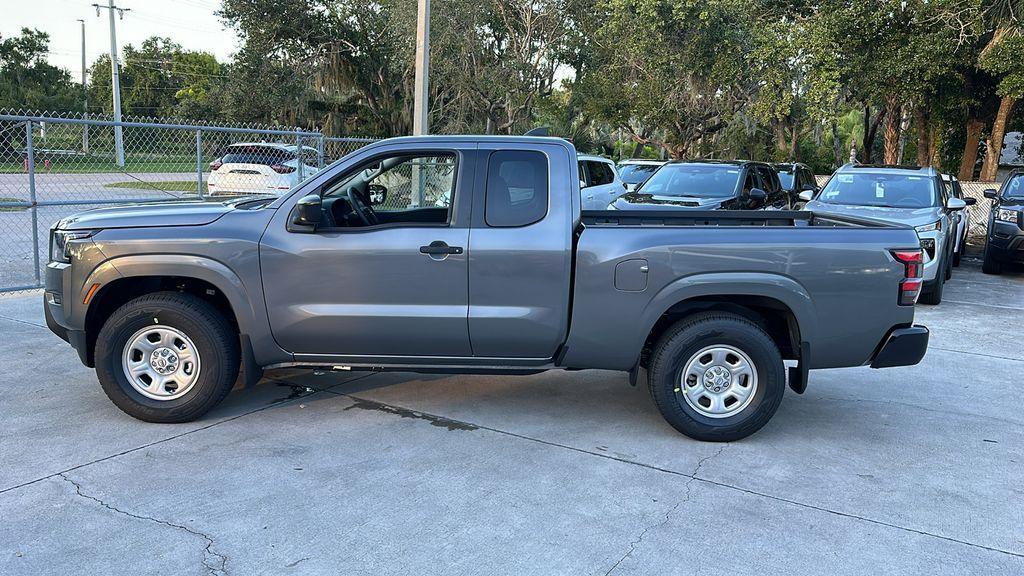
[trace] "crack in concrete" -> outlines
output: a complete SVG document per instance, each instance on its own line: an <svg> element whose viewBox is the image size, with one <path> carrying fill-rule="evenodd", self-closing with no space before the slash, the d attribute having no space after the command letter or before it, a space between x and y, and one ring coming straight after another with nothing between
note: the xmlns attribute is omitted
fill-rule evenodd
<svg viewBox="0 0 1024 576"><path fill-rule="evenodd" d="M628 550L615 564L611 566L604 576L608 576L617 569L620 564L633 554L635 550L642 542L649 531L659 529L668 523L672 515L684 504L690 502L691 492L691 485L693 481L698 480L697 474L706 462L715 458L722 454L728 443L725 443L714 453L700 459L684 484L685 491L685 497L674 505L671 509L667 510L662 521L657 524L645 527L638 536L636 540L632 541Z"/></svg>
<svg viewBox="0 0 1024 576"><path fill-rule="evenodd" d="M673 475L762 498L853 520L865 522L897 530L916 534L987 551L999 553L1018 558L1024 558L1024 553L1004 549L977 543L880 520L795 500L697 476L700 466L699 464L693 475L680 471L628 459L609 454L605 454L496 428L465 422L480 429L520 439L619 462ZM361 401L366 400L347 393L325 390L329 393ZM430 414L439 418L447 417ZM393 408L405 409L398 406ZM717 452L712 458L721 453Z"/></svg>
<svg viewBox="0 0 1024 576"><path fill-rule="evenodd" d="M40 477L11 486L0 488L0 494L19 489L70 472L148 448L157 445L210 429L220 425L276 407L291 403L322 391L315 391L310 393L299 396L294 399L262 406L253 409L197 428L131 448L112 454L94 459L88 462L70 467L63 470ZM348 382L352 382L372 375L372 373L349 380Z"/></svg>
<svg viewBox="0 0 1024 576"><path fill-rule="evenodd" d="M215 541L211 536L203 532L178 524L148 516L137 514L120 509L106 502L99 498L83 492L81 484L72 479L64 473L59 473L58 476L73 486L78 496L92 501L111 511L131 518L150 522L181 530L205 540L206 544L204 551L203 565L211 576L226 575L227 571L226 567L228 560L227 556L214 550ZM211 564L210 559L216 560Z"/></svg>
<svg viewBox="0 0 1024 576"><path fill-rule="evenodd" d="M862 403L888 405L905 407L924 412L932 413L950 416L981 419L1008 424L1014 426L1024 426L1024 422L1017 421L993 416L987 416L970 412L966 412L936 408L932 408L911 403L892 400L829 396L816 396L815 398L836 402Z"/></svg>
<svg viewBox="0 0 1024 576"><path fill-rule="evenodd" d="M48 329L47 326L33 322L11 317L4 315L0 315L0 319L23 324L30 326L46 329Z"/></svg>

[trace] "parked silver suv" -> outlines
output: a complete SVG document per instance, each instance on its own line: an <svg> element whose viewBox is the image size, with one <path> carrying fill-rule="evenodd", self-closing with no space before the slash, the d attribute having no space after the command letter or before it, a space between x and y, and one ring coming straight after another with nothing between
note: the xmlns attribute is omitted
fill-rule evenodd
<svg viewBox="0 0 1024 576"><path fill-rule="evenodd" d="M953 251L956 243L956 212L966 208L964 200L949 195L939 172L929 166L924 168L903 166L853 164L845 165L835 172L823 188L804 208L819 213L831 213L886 221L915 227L924 253L924 285L920 298L921 303L936 304L941 302L944 282L951 277Z"/></svg>

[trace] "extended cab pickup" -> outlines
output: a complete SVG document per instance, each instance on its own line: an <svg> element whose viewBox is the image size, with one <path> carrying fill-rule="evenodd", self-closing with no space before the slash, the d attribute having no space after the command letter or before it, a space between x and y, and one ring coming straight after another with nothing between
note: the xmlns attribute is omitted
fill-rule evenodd
<svg viewBox="0 0 1024 576"><path fill-rule="evenodd" d="M787 385L802 393L809 369L868 365L882 367L916 364L927 350L928 330L913 323L921 272L921 248L914 229L872 221L802 212L692 211L581 211L576 151L568 142L556 138L431 136L385 140L355 151L278 198L249 198L226 203L190 202L94 209L60 221L53 228L44 299L49 328L73 345L114 403L130 415L151 422L182 422L200 417L227 395L242 369L248 383L259 379L264 368L293 367L484 373L534 373L550 369L604 369L628 372L632 383L644 376L657 406L671 426L693 438L725 442L751 434L772 418Z"/></svg>

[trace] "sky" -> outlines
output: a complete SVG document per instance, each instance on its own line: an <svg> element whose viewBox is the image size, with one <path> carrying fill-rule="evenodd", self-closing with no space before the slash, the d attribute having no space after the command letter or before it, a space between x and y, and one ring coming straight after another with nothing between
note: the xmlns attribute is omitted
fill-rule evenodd
<svg viewBox="0 0 1024 576"><path fill-rule="evenodd" d="M85 19L86 57L88 66L100 55L110 51L109 22L106 9L102 9L98 18L93 3L107 4L107 0L0 0L0 38L16 35L25 27L38 29L50 34L50 63L69 70L76 81L81 80L81 24L76 20ZM119 51L127 44L139 45L145 39L154 35L168 37L186 49L211 52L221 61L226 61L237 50L236 35L232 30L225 30L214 12L220 7L220 0L115 0L115 5L127 9L122 19L115 18Z"/></svg>

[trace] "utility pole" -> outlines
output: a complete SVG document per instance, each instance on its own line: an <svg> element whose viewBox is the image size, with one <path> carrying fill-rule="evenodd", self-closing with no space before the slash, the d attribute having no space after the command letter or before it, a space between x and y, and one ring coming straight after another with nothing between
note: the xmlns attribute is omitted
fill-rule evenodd
<svg viewBox="0 0 1024 576"><path fill-rule="evenodd" d="M428 119L429 65L430 6L430 0L418 0L415 60L414 106L413 121L413 135L429 134Z"/></svg>
<svg viewBox="0 0 1024 576"><path fill-rule="evenodd" d="M86 54L85 31L85 23L84 19L77 19L81 24L81 77L84 119L88 121L88 98L86 74ZM89 152L89 124L83 124L82 143L82 152L87 155Z"/></svg>
<svg viewBox="0 0 1024 576"><path fill-rule="evenodd" d="M114 12L117 11L119 18L123 19L124 12L131 10L115 6L112 0L108 0L108 5L104 6L97 4L93 4L99 17L101 9L108 9L110 36L110 53L114 119L115 153L117 166L124 167L123 133L121 123L121 103L119 81L119 68L117 56L116 30Z"/></svg>

